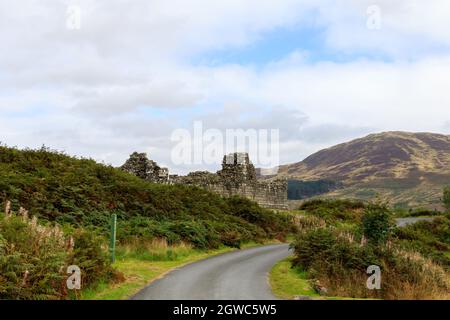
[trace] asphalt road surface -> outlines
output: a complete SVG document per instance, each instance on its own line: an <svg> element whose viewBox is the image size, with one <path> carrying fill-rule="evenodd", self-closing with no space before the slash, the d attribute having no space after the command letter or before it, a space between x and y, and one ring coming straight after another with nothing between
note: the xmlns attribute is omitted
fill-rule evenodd
<svg viewBox="0 0 450 320"><path fill-rule="evenodd" d="M268 273L275 263L291 254L288 244L276 244L236 251L213 257L190 264L170 272L164 277L155 281L131 298L137 300L263 300L277 299L272 295L268 281Z"/></svg>
<svg viewBox="0 0 450 320"><path fill-rule="evenodd" d="M396 220L396 224L398 227L402 227L419 222L420 221L433 221L434 219L434 217L426 218L428 217L407 217L405 218L397 218Z"/></svg>

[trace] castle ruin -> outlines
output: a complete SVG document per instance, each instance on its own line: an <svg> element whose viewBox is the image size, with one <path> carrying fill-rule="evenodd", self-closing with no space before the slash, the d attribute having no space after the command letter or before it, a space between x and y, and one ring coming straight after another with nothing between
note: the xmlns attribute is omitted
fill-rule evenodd
<svg viewBox="0 0 450 320"><path fill-rule="evenodd" d="M273 209L287 209L287 180L263 181L258 180L255 168L251 162L247 153L234 153L224 156L222 163L222 169L216 173L212 173L207 171L200 171L192 172L185 176L169 175L169 169L158 166L156 162L148 159L145 153L133 153L121 168L123 170L154 183L183 184L201 187L225 197L237 195L247 198L256 202L263 207Z"/></svg>

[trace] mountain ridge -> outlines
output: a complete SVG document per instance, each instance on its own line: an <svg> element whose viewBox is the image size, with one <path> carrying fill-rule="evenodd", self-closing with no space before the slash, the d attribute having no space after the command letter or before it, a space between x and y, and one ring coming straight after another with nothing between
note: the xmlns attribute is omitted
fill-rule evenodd
<svg viewBox="0 0 450 320"><path fill-rule="evenodd" d="M299 162L280 166L276 177L308 181L327 179L342 183L344 187L329 193L330 196L349 196L357 198L368 198L377 194L382 195L397 204L433 206L439 203L439 196L443 186L450 183L450 135L425 132L388 131L388 132L375 133L321 150L311 155Z"/></svg>

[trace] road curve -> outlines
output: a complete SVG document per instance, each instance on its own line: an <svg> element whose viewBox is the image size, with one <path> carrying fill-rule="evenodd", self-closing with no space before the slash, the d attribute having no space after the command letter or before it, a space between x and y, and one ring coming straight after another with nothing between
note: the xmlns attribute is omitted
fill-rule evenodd
<svg viewBox="0 0 450 320"><path fill-rule="evenodd" d="M169 273L164 277L155 281L131 298L135 300L268 300L277 299L272 294L268 282L268 273L275 263L290 255L289 246L285 244L276 244L235 251L206 259L184 266Z"/></svg>

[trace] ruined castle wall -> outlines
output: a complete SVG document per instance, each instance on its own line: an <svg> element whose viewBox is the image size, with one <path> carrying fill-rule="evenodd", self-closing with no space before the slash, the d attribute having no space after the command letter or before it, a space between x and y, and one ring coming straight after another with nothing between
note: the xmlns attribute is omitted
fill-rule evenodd
<svg viewBox="0 0 450 320"><path fill-rule="evenodd" d="M229 197L234 195L238 195L247 198L256 202L263 207L273 209L288 209L287 200L287 186L280 182L274 183L255 182L257 183L245 184L229 187L221 183L209 184L201 185L210 191L225 197Z"/></svg>
<svg viewBox="0 0 450 320"><path fill-rule="evenodd" d="M175 177L171 178L171 183L176 183L201 187L225 197L237 195L247 198L256 202L263 207L273 209L288 209L287 192L287 181L281 180L271 182L261 181L254 179L247 179L246 181L241 179L236 180L237 173L231 171L230 173L222 171L219 175L207 172L193 172L186 176Z"/></svg>
<svg viewBox="0 0 450 320"><path fill-rule="evenodd" d="M287 183L283 182L263 183L262 182L257 184L255 192L255 201L263 207L275 209L288 209L287 202Z"/></svg>
<svg viewBox="0 0 450 320"><path fill-rule="evenodd" d="M244 153L236 153L225 156L223 160L222 169L216 173L212 173L205 171L192 172L185 176L169 175L168 169L159 167L154 161L148 159L146 153L140 153L134 152L121 168L126 171L148 181L156 183L163 183L182 184L196 186L204 188L225 197L236 195L244 197L254 201L263 207L274 209L287 209L287 181L280 181L266 182L257 180L255 169L249 158L248 154Z"/></svg>

